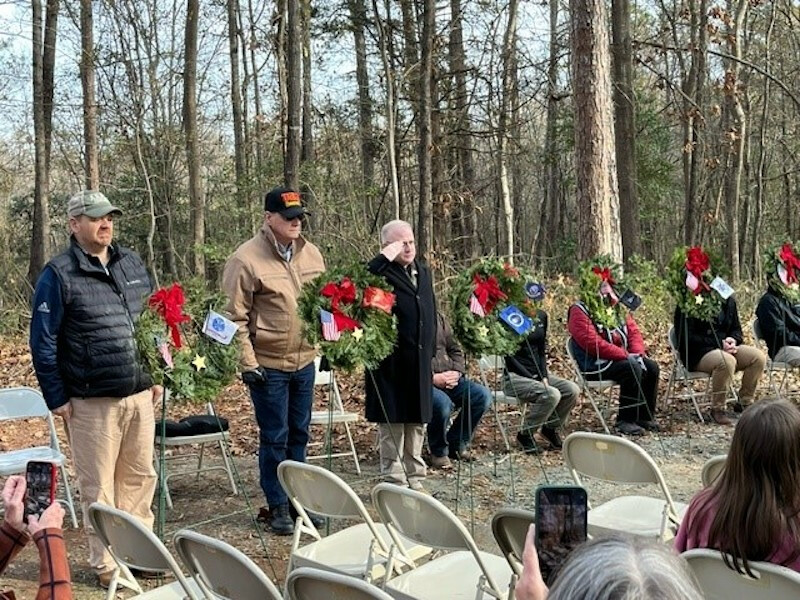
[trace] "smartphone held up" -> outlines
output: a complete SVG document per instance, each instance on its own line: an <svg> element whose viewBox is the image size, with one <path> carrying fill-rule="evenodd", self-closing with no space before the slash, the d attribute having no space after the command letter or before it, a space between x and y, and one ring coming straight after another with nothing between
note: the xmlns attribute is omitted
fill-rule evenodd
<svg viewBox="0 0 800 600"><path fill-rule="evenodd" d="M33 515L38 518L55 500L57 484L57 467L54 463L45 461L31 461L27 463L26 472L25 521L27 522L29 516Z"/></svg>
<svg viewBox="0 0 800 600"><path fill-rule="evenodd" d="M576 486L542 486L536 489L535 510L535 541L542 578L546 583L551 584L552 580L571 551L587 539L587 494L584 488Z"/></svg>

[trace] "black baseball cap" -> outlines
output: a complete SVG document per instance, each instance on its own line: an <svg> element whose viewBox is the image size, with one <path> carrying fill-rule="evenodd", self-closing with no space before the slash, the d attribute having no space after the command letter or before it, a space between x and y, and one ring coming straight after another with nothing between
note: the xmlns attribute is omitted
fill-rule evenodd
<svg viewBox="0 0 800 600"><path fill-rule="evenodd" d="M279 213L285 219L290 220L305 215L310 214L302 204L301 196L299 192L283 187L277 187L268 192L265 197L265 211L275 213Z"/></svg>

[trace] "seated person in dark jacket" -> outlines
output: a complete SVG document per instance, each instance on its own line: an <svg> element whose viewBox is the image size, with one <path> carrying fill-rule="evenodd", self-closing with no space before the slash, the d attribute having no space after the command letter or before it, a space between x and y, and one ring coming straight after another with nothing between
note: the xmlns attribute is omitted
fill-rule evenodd
<svg viewBox="0 0 800 600"><path fill-rule="evenodd" d="M774 361L787 363L794 367L800 367L800 285L797 280L800 276L800 259L791 244L787 243L774 253L776 263L767 275L768 287L766 292L759 301L756 312L762 336L768 347L769 355Z"/></svg>
<svg viewBox="0 0 800 600"><path fill-rule="evenodd" d="M658 431L659 427L655 420L656 400L659 377L659 366L657 362L647 357L645 345L641 334L631 314L623 304L613 286L621 287L614 266L603 266L597 262L610 263L610 259L600 257L581 266L581 300L571 306L568 312L568 328L571 338L571 348L577 364L586 379L615 381L620 386L619 401L620 406L616 426L619 432L626 435L643 435L645 430Z"/></svg>
<svg viewBox="0 0 800 600"><path fill-rule="evenodd" d="M446 317L438 312L437 317L437 329L435 353L432 361L433 379L432 401L433 415L427 427L428 439L431 455L431 465L438 468L450 466L450 459L472 460L472 455L467 448L478 424L491 401L491 394L487 388L469 379L466 375L466 366L463 352L453 334L452 329ZM454 408L459 411L448 430L448 424Z"/></svg>
<svg viewBox="0 0 800 600"><path fill-rule="evenodd" d="M505 357L504 392L528 404L525 420L516 438L526 453L538 453L542 446L534 438L534 433L541 429L541 434L553 450L561 450L562 444L558 431L566 422L580 392L579 387L573 382L548 373L546 355L547 347L546 340L548 325L548 317L546 312L539 309L534 320L534 326L515 355Z"/></svg>
<svg viewBox="0 0 800 600"><path fill-rule="evenodd" d="M674 314L674 326L680 358L687 369L709 373L712 378L711 399L712 403L711 416L716 423L723 425L730 425L731 421L725 411L725 402L728 388L736 371L743 371L742 383L738 395L738 403L734 407L737 412L753 402L756 387L764 369L766 358L763 352L752 346L742 344L743 337L736 303L732 296L723 301L721 311L715 319L707 321L688 316L677 307Z"/></svg>

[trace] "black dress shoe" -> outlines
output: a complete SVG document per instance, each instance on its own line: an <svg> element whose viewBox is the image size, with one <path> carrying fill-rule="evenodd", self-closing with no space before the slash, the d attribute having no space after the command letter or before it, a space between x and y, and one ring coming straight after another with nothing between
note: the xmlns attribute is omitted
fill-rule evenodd
<svg viewBox="0 0 800 600"><path fill-rule="evenodd" d="M307 510L306 509L306 513L311 521L315 528L320 528L324 526L326 522L325 518L311 511ZM289 506L289 513L294 524L298 516L297 512L291 503Z"/></svg>
<svg viewBox="0 0 800 600"><path fill-rule="evenodd" d="M616 426L616 430L622 434L632 436L640 436L645 433L645 429L636 423L624 421L617 421Z"/></svg>
<svg viewBox="0 0 800 600"><path fill-rule="evenodd" d="M517 440L526 454L539 454L542 452L542 448L538 445L536 443L532 435L526 431L520 431L517 435Z"/></svg>
<svg viewBox="0 0 800 600"><path fill-rule="evenodd" d="M637 420L636 424L648 431L655 432L660 431L660 427L655 420Z"/></svg>
<svg viewBox="0 0 800 600"><path fill-rule="evenodd" d="M557 430L546 426L541 427L541 433L544 438L551 444L552 449L560 450L563 446L562 440Z"/></svg>
<svg viewBox="0 0 800 600"><path fill-rule="evenodd" d="M268 530L277 535L292 535L294 532L294 521L290 515L289 504L285 503L277 506L269 510L267 521Z"/></svg>
<svg viewBox="0 0 800 600"><path fill-rule="evenodd" d="M742 403L738 402L734 402L732 406L734 413L739 414L743 412L745 408L745 407Z"/></svg>

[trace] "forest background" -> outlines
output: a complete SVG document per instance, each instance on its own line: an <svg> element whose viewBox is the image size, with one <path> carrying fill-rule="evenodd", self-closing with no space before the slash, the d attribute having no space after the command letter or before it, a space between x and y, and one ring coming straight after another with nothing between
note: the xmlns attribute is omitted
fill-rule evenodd
<svg viewBox="0 0 800 600"><path fill-rule="evenodd" d="M306 228L330 264L369 257L377 251L379 225L397 215L415 224L419 249L435 269L440 295L450 277L482 255L508 256L551 280L571 272L579 259L608 251L653 284L676 246L701 242L725 255L731 281L761 287L761 255L768 243L800 237L800 138L800 7L795 0L682 0L537 2L516 0L34 0L0 3L0 115L3 143L0 149L0 325L5 332L22 331L28 323L31 286L46 260L67 244L66 201L81 188L99 189L126 212L115 227L118 241L139 251L161 284L198 275L215 286L226 257L261 225L264 191L282 183L301 189L312 212Z"/></svg>

